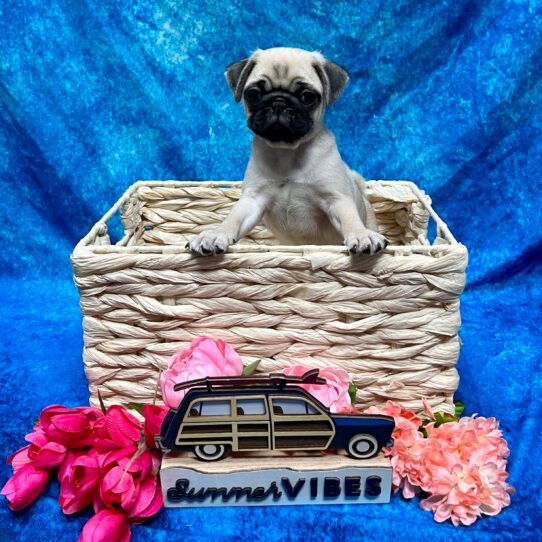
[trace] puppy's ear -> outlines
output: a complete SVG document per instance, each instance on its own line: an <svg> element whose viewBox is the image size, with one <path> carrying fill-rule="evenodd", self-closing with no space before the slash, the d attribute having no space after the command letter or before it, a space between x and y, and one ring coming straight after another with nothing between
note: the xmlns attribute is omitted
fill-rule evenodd
<svg viewBox="0 0 542 542"><path fill-rule="evenodd" d="M349 79L347 71L337 64L326 59L321 59L324 61L314 63L313 65L322 83L324 91L324 96L326 105L330 105L338 98Z"/></svg>
<svg viewBox="0 0 542 542"><path fill-rule="evenodd" d="M229 86L233 93L236 102L240 102L246 81L254 67L256 62L251 56L233 63L228 66L224 74Z"/></svg>

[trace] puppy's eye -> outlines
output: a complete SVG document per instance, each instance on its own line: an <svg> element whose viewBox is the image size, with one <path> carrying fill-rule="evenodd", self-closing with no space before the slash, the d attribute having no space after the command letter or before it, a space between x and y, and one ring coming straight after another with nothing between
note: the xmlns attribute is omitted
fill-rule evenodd
<svg viewBox="0 0 542 542"><path fill-rule="evenodd" d="M261 97L262 93L261 93L260 89L256 88L257 87L253 87L248 89L244 92L245 98L250 104L253 104L259 101Z"/></svg>
<svg viewBox="0 0 542 542"><path fill-rule="evenodd" d="M302 103L307 106L311 105L315 103L317 99L317 94L312 91L308 90L304 90L300 95L299 97Z"/></svg>

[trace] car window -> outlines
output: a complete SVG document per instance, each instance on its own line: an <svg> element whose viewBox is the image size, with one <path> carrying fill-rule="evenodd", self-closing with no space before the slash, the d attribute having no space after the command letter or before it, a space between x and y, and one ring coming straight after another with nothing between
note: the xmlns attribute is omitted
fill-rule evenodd
<svg viewBox="0 0 542 542"><path fill-rule="evenodd" d="M264 399L252 398L254 399L237 399L236 403L237 413L238 416L243 415L264 415L266 412L265 406Z"/></svg>
<svg viewBox="0 0 542 542"><path fill-rule="evenodd" d="M273 398L272 402L273 406L273 413L276 415L297 415L318 414L318 412L311 404L304 400L300 399L291 399Z"/></svg>
<svg viewBox="0 0 542 542"><path fill-rule="evenodd" d="M218 400L214 401L199 401L193 404L191 407L188 415L190 418L200 416L231 416L231 402L228 400Z"/></svg>

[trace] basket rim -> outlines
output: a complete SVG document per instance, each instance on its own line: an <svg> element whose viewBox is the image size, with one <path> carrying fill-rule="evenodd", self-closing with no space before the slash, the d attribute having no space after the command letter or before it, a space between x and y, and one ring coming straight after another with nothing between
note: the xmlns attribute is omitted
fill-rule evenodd
<svg viewBox="0 0 542 542"><path fill-rule="evenodd" d="M73 251L74 256L81 252L93 252L97 254L173 254L190 252L182 245L105 245L93 244L97 237L107 233L107 222L118 212L121 207L139 188L144 186L155 187L176 187L229 188L242 186L243 181L220 180L198 181L174 180L138 180L130 186L115 203L76 245ZM449 250L455 246L463 250L464 246L456 240L446 223L440 218L431 205L429 197L413 182L405 180L389 180L373 179L365 181L369 187L374 185L389 186L404 186L409 188L418 201L422 204L437 225L437 230L441 232L445 242L435 245L414 244L410 245L388 245L380 254L412 253L433 254ZM344 245L285 245L247 244L239 243L228 248L228 254L235 253L256 253L277 252L308 255L320 252L328 252L347 255L348 251Z"/></svg>

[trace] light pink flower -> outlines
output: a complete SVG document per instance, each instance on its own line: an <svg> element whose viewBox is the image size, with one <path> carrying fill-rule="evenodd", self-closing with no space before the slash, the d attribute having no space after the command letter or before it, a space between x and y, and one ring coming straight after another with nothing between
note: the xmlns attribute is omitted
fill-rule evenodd
<svg viewBox="0 0 542 542"><path fill-rule="evenodd" d="M401 491L402 497L411 498L418 494L423 483L425 475L424 460L424 453L426 442L420 433L420 438L415 441L406 442L400 437L394 440L394 446L385 452L390 458L393 469L393 480L394 492Z"/></svg>
<svg viewBox="0 0 542 542"><path fill-rule="evenodd" d="M129 542L131 536L130 527L123 512L113 509L105 509L93 516L85 525L82 531L78 542Z"/></svg>
<svg viewBox="0 0 542 542"><path fill-rule="evenodd" d="M394 443L393 448L383 448L384 455L390 457L393 469L393 486L395 492L400 491L404 498L411 498L420 491L420 486L425 475L423 460L424 449L427 443L419 429L422 423L421 419L412 412L398 404L390 401L381 407L371 407L364 412L371 414L382 414L392 416L395 422L395 426L392 436Z"/></svg>
<svg viewBox="0 0 542 542"><path fill-rule="evenodd" d="M421 502L421 508L433 511L436 522L442 522L451 519L454 525L470 525L480 516L478 491L480 483L478 469L457 464L450 468L439 468L434 470L430 485L433 490L431 496Z"/></svg>
<svg viewBox="0 0 542 542"><path fill-rule="evenodd" d="M317 399L332 412L335 413L346 411L352 408L351 400L348 391L350 380L348 373L344 369L329 368L319 369L318 376L326 380L326 385L304 384L300 386L307 391ZM295 365L284 369L283 373L289 376L302 376L312 368L299 365Z"/></svg>
<svg viewBox="0 0 542 542"><path fill-rule="evenodd" d="M514 489L507 484L506 461L509 451L496 422L493 418L464 417L457 422L445 423L436 428L433 423L427 426L427 447L425 463L426 476L421 488L431 494L429 498L422 501L422 507L434 512L436 521L451 520L454 525L471 525L481 514L494 515L510 504L510 494Z"/></svg>
<svg viewBox="0 0 542 542"><path fill-rule="evenodd" d="M397 425L393 433L394 446L383 451L392 461L394 490L401 490L404 497L409 498L422 491L429 493L429 497L421 501L422 508L433 512L436 521L442 522L450 519L454 525L470 525L483 514L494 515L510 503L510 494L514 490L507 484L506 461L509 451L494 418L469 417L435 426L435 416L428 404L424 404L424 411L432 422L425 425L426 439L420 431L421 420L413 413L389 401L382 407L372 407L365 412L392 415Z"/></svg>
<svg viewBox="0 0 542 542"><path fill-rule="evenodd" d="M44 469L37 468L32 464L27 464L20 467L4 486L0 494L5 496L8 501L10 509L14 511L20 510L31 504L41 495L47 484L49 477L49 472Z"/></svg>
<svg viewBox="0 0 542 542"><path fill-rule="evenodd" d="M199 337L191 342L190 346L170 358L167 370L162 373L160 381L163 400L166 405L171 408L177 408L185 394L187 390L174 391L175 384L205 377L226 376L238 376L242 374L243 368L242 360L232 347L222 340L216 340L206 337Z"/></svg>
<svg viewBox="0 0 542 542"><path fill-rule="evenodd" d="M381 407L370 407L364 412L371 414L382 414L392 416L395 421L395 429L392 436L406 443L408 446L417 442L422 435L418 431L422 424L422 420L411 411L392 401L388 401Z"/></svg>

